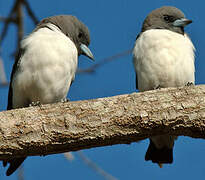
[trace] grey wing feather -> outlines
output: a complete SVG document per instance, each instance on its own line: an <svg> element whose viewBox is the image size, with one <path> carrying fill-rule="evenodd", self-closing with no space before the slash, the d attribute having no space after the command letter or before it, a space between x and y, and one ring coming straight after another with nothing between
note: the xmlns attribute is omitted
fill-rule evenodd
<svg viewBox="0 0 205 180"><path fill-rule="evenodd" d="M17 158L7 162L11 163L10 164L8 169L7 170L6 175L9 176L15 172L20 166L26 158L26 157L22 158ZM3 160L3 164L5 165L8 163L4 161Z"/></svg>
<svg viewBox="0 0 205 180"><path fill-rule="evenodd" d="M137 72L136 75L136 89L138 89L138 81ZM137 35L136 40L136 42L139 37L141 33Z"/></svg>
<svg viewBox="0 0 205 180"><path fill-rule="evenodd" d="M15 59L15 63L14 63L11 75L9 89L8 97L8 101L7 110L9 110L13 109L12 104L13 104L12 101L13 94L12 85L13 77L14 75L17 70L20 63L20 58L21 58L25 51L25 49L20 49Z"/></svg>
<svg viewBox="0 0 205 180"><path fill-rule="evenodd" d="M138 81L137 72L136 75L136 89L138 89Z"/></svg>

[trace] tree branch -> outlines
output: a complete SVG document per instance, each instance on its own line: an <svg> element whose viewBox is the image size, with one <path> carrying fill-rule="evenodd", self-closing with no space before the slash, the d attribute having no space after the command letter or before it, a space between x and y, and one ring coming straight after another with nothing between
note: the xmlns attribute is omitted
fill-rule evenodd
<svg viewBox="0 0 205 180"><path fill-rule="evenodd" d="M0 159L5 159L14 157L18 157L34 155L43 155L66 152L95 147L119 144L127 144L141 140L152 136L165 134L190 136L196 138L205 138L205 85L177 88L170 88L139 93L135 93L105 98L101 98L92 100L53 104L1 112L0 115Z"/></svg>

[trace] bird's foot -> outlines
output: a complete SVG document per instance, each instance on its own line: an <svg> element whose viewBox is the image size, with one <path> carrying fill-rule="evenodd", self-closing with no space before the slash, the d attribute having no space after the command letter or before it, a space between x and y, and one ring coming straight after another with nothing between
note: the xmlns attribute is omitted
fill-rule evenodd
<svg viewBox="0 0 205 180"><path fill-rule="evenodd" d="M193 86L195 84L193 82L189 82L184 86Z"/></svg>
<svg viewBox="0 0 205 180"><path fill-rule="evenodd" d="M160 85L157 86L156 87L155 85L154 90L159 89L160 91L161 87Z"/></svg>
<svg viewBox="0 0 205 180"><path fill-rule="evenodd" d="M62 98L60 102L65 103L71 101L67 98L63 98L63 100Z"/></svg>
<svg viewBox="0 0 205 180"><path fill-rule="evenodd" d="M40 101L35 101L37 102L30 102L32 103L28 105L30 106L28 107L37 106L41 107L41 105Z"/></svg>

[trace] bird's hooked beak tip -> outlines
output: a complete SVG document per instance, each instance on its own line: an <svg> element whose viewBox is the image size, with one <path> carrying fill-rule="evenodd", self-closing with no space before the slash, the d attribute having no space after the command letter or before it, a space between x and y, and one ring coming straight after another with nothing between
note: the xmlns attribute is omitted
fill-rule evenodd
<svg viewBox="0 0 205 180"><path fill-rule="evenodd" d="M91 51L85 44L81 44L80 47L81 51L82 49L83 55L84 55L88 57L89 58L94 61L94 57Z"/></svg>
<svg viewBox="0 0 205 180"><path fill-rule="evenodd" d="M178 27L185 27L187 25L192 23L192 20L191 20L184 18L180 18L182 19L178 19L173 22L173 26Z"/></svg>

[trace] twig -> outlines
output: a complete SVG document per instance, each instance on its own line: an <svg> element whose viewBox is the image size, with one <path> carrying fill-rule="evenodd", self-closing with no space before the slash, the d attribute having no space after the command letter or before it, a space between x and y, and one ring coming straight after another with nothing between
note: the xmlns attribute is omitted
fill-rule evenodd
<svg viewBox="0 0 205 180"><path fill-rule="evenodd" d="M72 152L67 152L63 154L65 155L63 156L65 156L67 160L72 161L74 160L74 154L73 156Z"/></svg>
<svg viewBox="0 0 205 180"><path fill-rule="evenodd" d="M30 16L33 21L35 25L37 25L39 21L37 17L36 17L29 4L27 1L28 0L23 0L23 2L27 11L29 16Z"/></svg>
<svg viewBox="0 0 205 180"><path fill-rule="evenodd" d="M0 44L1 44L5 37L7 33L8 29L8 27L11 22L9 19L14 19L14 12L15 12L19 2L20 2L20 0L16 0L16 2L15 2L13 7L10 12L8 16L7 21L5 21L5 22L0 38Z"/></svg>
<svg viewBox="0 0 205 180"><path fill-rule="evenodd" d="M79 69L78 68L77 73L81 74L86 73L94 73L96 69L105 64L111 61L115 60L124 56L126 56L130 54L131 54L132 50L133 49L129 49L114 55L106 58L99 61L99 63L97 63L88 68L84 69Z"/></svg>
<svg viewBox="0 0 205 180"><path fill-rule="evenodd" d="M0 21L4 22L4 26L2 32L0 36L0 46L5 38L8 31L8 28L11 23L15 23L15 26L16 24L18 30L17 35L18 40L17 41L17 50L18 50L20 45L20 41L22 40L24 34L23 23L23 19L24 19L23 15L23 11L22 6L24 5L28 13L28 14L31 18L35 25L36 24L38 23L38 20L35 15L31 9L31 8L27 0L16 0L8 16L9 17L0 17ZM16 52L13 54L16 55Z"/></svg>
<svg viewBox="0 0 205 180"><path fill-rule="evenodd" d="M5 86L6 85L8 84L8 81L7 81L4 67L2 58L1 57L0 55L0 84Z"/></svg>
<svg viewBox="0 0 205 180"><path fill-rule="evenodd" d="M78 155L86 165L102 176L105 178L103 179L110 180L116 180L118 179L106 172L100 167L86 156L84 154L82 151L78 151L77 153Z"/></svg>
<svg viewBox="0 0 205 180"><path fill-rule="evenodd" d="M11 17L10 18L6 17L0 16L0 21L4 22L4 23L8 22L12 22L15 23L16 19Z"/></svg>
<svg viewBox="0 0 205 180"><path fill-rule="evenodd" d="M24 176L24 171L23 164L18 168L17 172L18 174L17 175L17 179L20 180L24 180L25 179Z"/></svg>
<svg viewBox="0 0 205 180"><path fill-rule="evenodd" d="M16 17L18 29L18 34L17 38L18 36L17 45L17 49L16 53L20 47L20 43L23 38L24 33L23 24L23 17L22 4L23 0L19 0L19 3L16 10Z"/></svg>

